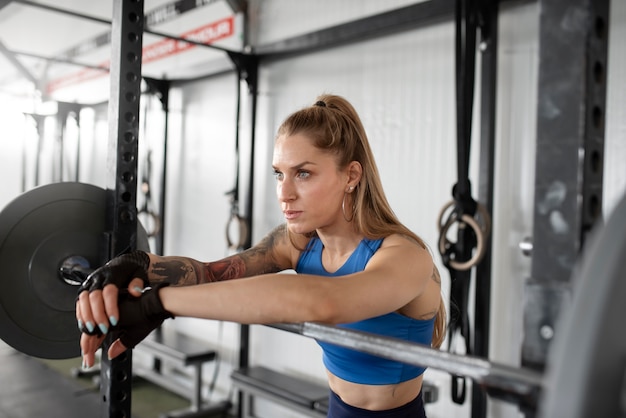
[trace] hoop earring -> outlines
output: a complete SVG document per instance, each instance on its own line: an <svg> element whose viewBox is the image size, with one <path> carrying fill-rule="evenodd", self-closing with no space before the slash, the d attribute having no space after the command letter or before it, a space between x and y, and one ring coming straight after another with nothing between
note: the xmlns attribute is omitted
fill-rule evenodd
<svg viewBox="0 0 626 418"><path fill-rule="evenodd" d="M348 194L349 193L344 193L344 198L343 196L342 204L341 209L342 207L342 213L344 218L347 222L351 222L354 218L354 210L355 212L354 204L353 206L352 215L350 219L346 216L345 209L345 199Z"/></svg>

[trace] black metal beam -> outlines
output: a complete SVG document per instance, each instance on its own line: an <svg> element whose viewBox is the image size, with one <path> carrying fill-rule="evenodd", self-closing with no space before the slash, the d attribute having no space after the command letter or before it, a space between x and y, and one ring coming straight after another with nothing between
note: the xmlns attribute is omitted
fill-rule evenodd
<svg viewBox="0 0 626 418"><path fill-rule="evenodd" d="M15 55L23 56L42 60L50 62L72 65L107 72L109 71L109 67L78 62L70 59L64 58L60 58L45 56L28 52L22 51L11 50L9 52Z"/></svg>
<svg viewBox="0 0 626 418"><path fill-rule="evenodd" d="M36 77L16 58L13 52L6 48L6 46L0 40L0 52L18 71L22 76L33 83L37 88L38 84L38 81Z"/></svg>
<svg viewBox="0 0 626 418"><path fill-rule="evenodd" d="M169 135L169 96L171 84L171 80L161 80L143 77L148 87L147 93L151 94L158 98L161 103L164 116L163 156L163 167L160 185L161 185L158 215L160 219L161 227L155 239L155 253L159 255L163 255L165 238L166 203L167 191L168 143Z"/></svg>
<svg viewBox="0 0 626 418"><path fill-rule="evenodd" d="M108 25L111 25L111 21L106 19L101 18L91 15L84 14L67 9L60 8L55 6L28 0L13 0L15 3L38 8L79 18L91 21Z"/></svg>
<svg viewBox="0 0 626 418"><path fill-rule="evenodd" d="M387 12L357 20L318 31L264 45L255 48L254 53L265 58L273 58L287 54L299 54L374 38L451 19L454 15L455 0L430 0Z"/></svg>
<svg viewBox="0 0 626 418"><path fill-rule="evenodd" d="M76 12L71 10L27 0L13 0L17 3L40 8L50 11L63 14L104 24L111 25L113 21L82 13ZM197 46L207 47L208 48L225 52L237 52L225 48L189 39L152 30L144 27L142 32L168 39L184 42Z"/></svg>
<svg viewBox="0 0 626 418"><path fill-rule="evenodd" d="M589 229L601 218L607 58L609 26L609 0L540 0L539 69L533 243L531 277L526 284L522 361L524 365L541 369L545 366L547 353L560 311L570 302L572 289L570 281Z"/></svg>
<svg viewBox="0 0 626 418"><path fill-rule="evenodd" d="M259 55L259 59L273 59L316 51L393 34L451 20L454 16L455 0L429 0L404 7L313 32L263 45L254 48L254 54ZM498 4L511 3L533 3L537 0L495 0Z"/></svg>
<svg viewBox="0 0 626 418"><path fill-rule="evenodd" d="M13 1L11 0L0 0L0 10L2 9L10 3Z"/></svg>
<svg viewBox="0 0 626 418"><path fill-rule="evenodd" d="M247 13L248 7L248 0L225 0L225 1L229 6L233 13Z"/></svg>
<svg viewBox="0 0 626 418"><path fill-rule="evenodd" d="M480 88L480 138L478 192L478 200L485 208L490 217L493 226L493 210L495 181L494 176L496 138L495 129L497 117L498 31L499 26L498 21L499 9L497 1L483 1L480 44L479 48L481 59ZM475 280L474 327L473 353L477 356L489 359L491 301L492 263L492 246L493 240L489 239L484 257L476 268ZM472 389L472 418L482 418L487 416L487 397L485 391L473 384Z"/></svg>
<svg viewBox="0 0 626 418"><path fill-rule="evenodd" d="M172 3L163 4L149 11L145 11L145 18L144 27L150 27L170 21L185 13L216 2L217 0L179 0ZM69 58L75 57L92 51L93 49L110 44L110 32L106 32L95 36L87 40L82 40L79 44L59 53L62 56Z"/></svg>

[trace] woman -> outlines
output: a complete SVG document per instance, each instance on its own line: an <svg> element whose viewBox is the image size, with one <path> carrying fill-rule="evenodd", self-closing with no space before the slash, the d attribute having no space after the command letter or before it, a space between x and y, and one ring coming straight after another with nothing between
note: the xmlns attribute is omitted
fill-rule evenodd
<svg viewBox="0 0 626 418"><path fill-rule="evenodd" d="M200 262L186 257L166 257L136 252L116 258L94 272L82 288L77 304L77 318L84 333L81 340L85 366L91 366L104 336L110 330L120 337L110 347L108 355L112 358L136 344L167 317L176 316L204 318L250 324L313 322L334 324L439 347L445 335L445 315L439 276L427 247L421 239L399 222L388 204L361 120L350 103L340 96L321 95L314 105L293 113L280 126L275 143L273 162L278 197L286 222L272 231L259 243L250 249L216 262ZM425 417L421 393L424 369L320 342L331 391L329 417ZM276 274L285 269L295 269L298 275ZM134 297L118 296L118 288L125 289ZM153 288L141 294L141 286L149 285Z"/></svg>

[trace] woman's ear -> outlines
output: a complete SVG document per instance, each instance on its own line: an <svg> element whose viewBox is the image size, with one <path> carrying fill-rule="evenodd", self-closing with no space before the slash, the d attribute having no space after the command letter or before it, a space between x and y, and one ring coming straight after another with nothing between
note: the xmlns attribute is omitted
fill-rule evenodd
<svg viewBox="0 0 626 418"><path fill-rule="evenodd" d="M362 177L362 168L361 164L357 161L353 161L348 164L347 172L348 176L348 180L349 186L356 188Z"/></svg>

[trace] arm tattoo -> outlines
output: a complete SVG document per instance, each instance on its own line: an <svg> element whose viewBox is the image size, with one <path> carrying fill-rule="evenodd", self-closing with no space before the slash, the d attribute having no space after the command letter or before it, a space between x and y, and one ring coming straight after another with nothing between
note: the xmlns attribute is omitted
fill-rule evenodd
<svg viewBox="0 0 626 418"><path fill-rule="evenodd" d="M243 260L238 256L233 256L222 260L209 263L204 263L203 268L203 278L201 282L210 282L228 280L243 277L246 271L246 266Z"/></svg>
<svg viewBox="0 0 626 418"><path fill-rule="evenodd" d="M238 278L283 270L273 258L274 250L279 240L286 239L286 233L285 224L276 228L257 245L247 250L218 261L203 263L187 257L166 257L152 263L149 270L149 278L156 282L166 281L176 286L182 286L228 280Z"/></svg>
<svg viewBox="0 0 626 418"><path fill-rule="evenodd" d="M174 285L181 285L190 284L197 282L196 277L196 273L190 259L182 257L170 257L165 260L152 263L150 267L149 274L151 276L156 276L155 281L162 282L168 282Z"/></svg>
<svg viewBox="0 0 626 418"><path fill-rule="evenodd" d="M441 285L441 278L438 270L434 265L433 270L433 272L431 278L433 280L439 285Z"/></svg>
<svg viewBox="0 0 626 418"><path fill-rule="evenodd" d="M279 242L287 238L286 224L277 227L261 240L258 244L246 251L240 254L242 261L251 274L259 274L277 272L285 268L280 266L273 257L274 251Z"/></svg>
<svg viewBox="0 0 626 418"><path fill-rule="evenodd" d="M177 286L183 286L225 280L241 277L244 275L246 269L243 260L237 256L232 256L216 262L204 263L185 257L168 257L164 260L155 262L151 265L150 274L156 282L161 282L165 281Z"/></svg>

